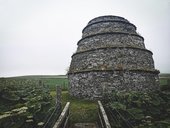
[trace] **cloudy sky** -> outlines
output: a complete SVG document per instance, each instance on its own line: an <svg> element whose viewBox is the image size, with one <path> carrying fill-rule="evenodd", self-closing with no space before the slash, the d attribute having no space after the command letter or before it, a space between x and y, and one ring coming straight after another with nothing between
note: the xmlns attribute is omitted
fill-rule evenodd
<svg viewBox="0 0 170 128"><path fill-rule="evenodd" d="M82 35L82 29L87 25L88 21L96 17L104 15L116 15L124 17L137 26L137 30L145 39L146 48L152 51L155 63L155 67L163 73L170 73L170 0L0 0L0 77L5 76L28 75L32 75L39 74L37 75L50 74L65 74L70 64L71 56L76 50L78 40L80 40Z"/></svg>

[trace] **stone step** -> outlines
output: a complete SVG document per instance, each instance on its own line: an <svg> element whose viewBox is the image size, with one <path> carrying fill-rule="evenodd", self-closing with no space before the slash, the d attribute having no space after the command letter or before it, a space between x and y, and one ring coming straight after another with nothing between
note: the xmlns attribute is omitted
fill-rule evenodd
<svg viewBox="0 0 170 128"><path fill-rule="evenodd" d="M74 125L70 128L98 128L96 124L94 123L77 123L73 124Z"/></svg>

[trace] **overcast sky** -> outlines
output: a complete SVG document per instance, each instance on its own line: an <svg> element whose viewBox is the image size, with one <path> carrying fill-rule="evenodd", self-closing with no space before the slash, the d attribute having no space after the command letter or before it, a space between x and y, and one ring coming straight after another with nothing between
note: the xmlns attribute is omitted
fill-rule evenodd
<svg viewBox="0 0 170 128"><path fill-rule="evenodd" d="M115 15L124 17L137 26L137 30L145 39L146 48L152 51L156 69L159 69L163 73L170 73L170 0L0 0L0 76L32 75L39 74L37 75L52 74L65 74L70 64L72 54L76 51L77 43L81 38L82 34L82 29L87 25L88 21L96 17L106 15Z"/></svg>

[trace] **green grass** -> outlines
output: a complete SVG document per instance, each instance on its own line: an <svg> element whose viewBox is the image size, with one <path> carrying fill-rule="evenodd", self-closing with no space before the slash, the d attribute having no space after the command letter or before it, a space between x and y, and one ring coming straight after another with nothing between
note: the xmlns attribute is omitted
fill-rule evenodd
<svg viewBox="0 0 170 128"><path fill-rule="evenodd" d="M167 81L170 81L170 74L160 74L159 76L160 80L160 84L161 86L164 85L168 85L170 83Z"/></svg>
<svg viewBox="0 0 170 128"><path fill-rule="evenodd" d="M62 88L62 90L67 90L68 88L68 79L66 78L41 78L41 80L42 80L44 84L49 86L50 90L56 90L56 86L61 86Z"/></svg>
<svg viewBox="0 0 170 128"><path fill-rule="evenodd" d="M50 90L56 90L56 86L61 86L62 88L62 90L67 90L68 88L68 79L66 75L31 75L29 76L22 76L12 77L4 78L0 78L0 84L1 82L1 81L5 79L9 81L25 80L35 80L33 81L37 80L41 80L44 84L49 86Z"/></svg>
<svg viewBox="0 0 170 128"><path fill-rule="evenodd" d="M167 92L169 90L170 92L170 77L160 77L160 86L161 90L165 90L164 91L166 90Z"/></svg>
<svg viewBox="0 0 170 128"><path fill-rule="evenodd" d="M169 77L170 79L170 73L160 73L159 76L162 77Z"/></svg>
<svg viewBox="0 0 170 128"><path fill-rule="evenodd" d="M12 78L12 79L41 79L41 78L67 78L67 76L66 75L25 75L25 76L14 76L14 77L6 77L6 78ZM5 77L4 78L5 78Z"/></svg>
<svg viewBox="0 0 170 128"><path fill-rule="evenodd" d="M167 79L162 79L161 77L160 81L160 85L167 85Z"/></svg>
<svg viewBox="0 0 170 128"><path fill-rule="evenodd" d="M70 120L71 124L76 123L83 123L96 122L97 120L97 110L98 112L97 105L97 101L89 101L72 97L68 94L68 91L63 91L62 94L62 106L64 107L67 102L70 102ZM51 94L54 98L56 96L55 91L53 91L52 90Z"/></svg>

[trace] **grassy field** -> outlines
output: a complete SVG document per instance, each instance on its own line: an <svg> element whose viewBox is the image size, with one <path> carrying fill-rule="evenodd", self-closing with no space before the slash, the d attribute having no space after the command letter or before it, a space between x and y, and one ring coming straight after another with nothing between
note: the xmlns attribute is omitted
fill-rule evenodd
<svg viewBox="0 0 170 128"><path fill-rule="evenodd" d="M50 90L55 90L56 88L56 86L61 86L62 88L62 90L67 90L68 88L68 79L66 78L41 78L41 80L42 80L44 84L49 86Z"/></svg>
<svg viewBox="0 0 170 128"><path fill-rule="evenodd" d="M55 90L56 88L56 86L61 86L62 88L62 90L67 90L68 88L68 79L66 75L30 75L26 76L20 76L14 77L0 78L0 80L4 79L11 80L9 81L14 80L23 80L21 79L26 80L41 80L44 84L49 86L50 90Z"/></svg>
<svg viewBox="0 0 170 128"><path fill-rule="evenodd" d="M64 107L67 102L68 102L72 103L70 105L70 120L71 124L79 122L79 123L96 122L97 120L97 101L89 101L72 97L68 94L68 91L62 91L62 106ZM54 98L56 94L56 92L54 91L52 91L51 94Z"/></svg>
<svg viewBox="0 0 170 128"><path fill-rule="evenodd" d="M48 78L67 78L67 76L65 75L24 75L26 76L21 76L9 77L5 77L8 78L21 79L35 79Z"/></svg>
<svg viewBox="0 0 170 128"><path fill-rule="evenodd" d="M168 83L168 79L166 78L161 78L160 81L160 85L167 85Z"/></svg>
<svg viewBox="0 0 170 128"><path fill-rule="evenodd" d="M93 101L89 101L81 99L73 98L75 97L70 97L67 91L64 91L62 94L62 100L64 105L66 101L67 102L71 102L70 109L71 115L70 119L71 123L82 122L82 123L85 122L96 122L97 120L97 102Z"/></svg>
<svg viewBox="0 0 170 128"><path fill-rule="evenodd" d="M161 90L170 90L170 74L161 74L159 75L160 81L160 86Z"/></svg>

